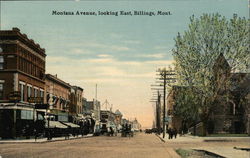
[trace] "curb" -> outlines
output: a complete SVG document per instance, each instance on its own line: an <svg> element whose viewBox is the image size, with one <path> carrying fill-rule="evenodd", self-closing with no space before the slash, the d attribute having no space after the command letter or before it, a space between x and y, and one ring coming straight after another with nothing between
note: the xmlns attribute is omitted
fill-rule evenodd
<svg viewBox="0 0 250 158"><path fill-rule="evenodd" d="M81 137L75 137L68 139L57 139L51 140L37 141L28 142L22 141L24 142L20 141L21 142L16 141L12 142L13 141L4 141L2 143L0 139L0 144L24 144L29 143L33 144L31 143L36 144L49 143L59 141L65 141L79 139L94 137L95 136L85 136ZM61 138L63 137L59 137L57 138ZM37 140L39 140L38 138Z"/></svg>
<svg viewBox="0 0 250 158"><path fill-rule="evenodd" d="M195 151L199 151L204 152L208 155L218 158L227 158L225 157L212 152L206 150L194 149Z"/></svg>
<svg viewBox="0 0 250 158"><path fill-rule="evenodd" d="M161 141L165 143L165 140L159 136L160 135L155 134Z"/></svg>

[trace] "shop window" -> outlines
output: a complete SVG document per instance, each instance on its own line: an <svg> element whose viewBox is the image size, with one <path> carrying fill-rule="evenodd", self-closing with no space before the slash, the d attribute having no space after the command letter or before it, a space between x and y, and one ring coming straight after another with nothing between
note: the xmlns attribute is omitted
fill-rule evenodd
<svg viewBox="0 0 250 158"><path fill-rule="evenodd" d="M33 111L23 110L21 112L21 119L29 120L33 120Z"/></svg>
<svg viewBox="0 0 250 158"><path fill-rule="evenodd" d="M3 56L0 56L0 70L4 68L4 60Z"/></svg>
<svg viewBox="0 0 250 158"><path fill-rule="evenodd" d="M67 116L63 115L58 115L58 121L68 122L68 116L66 115Z"/></svg>

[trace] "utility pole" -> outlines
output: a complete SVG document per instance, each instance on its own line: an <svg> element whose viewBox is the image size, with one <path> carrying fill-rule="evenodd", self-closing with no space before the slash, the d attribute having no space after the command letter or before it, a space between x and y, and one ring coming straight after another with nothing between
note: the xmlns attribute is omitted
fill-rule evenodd
<svg viewBox="0 0 250 158"><path fill-rule="evenodd" d="M157 103L157 125L158 133L160 136L161 130L161 95L159 91L158 90L158 94L157 98L158 96Z"/></svg>
<svg viewBox="0 0 250 158"><path fill-rule="evenodd" d="M96 85L95 89L96 87L95 92L95 100L97 100L97 83Z"/></svg>
<svg viewBox="0 0 250 158"><path fill-rule="evenodd" d="M166 128L165 122L166 112L166 72L164 69L163 74L164 81L163 88L164 88L163 95L163 138L165 138Z"/></svg>
<svg viewBox="0 0 250 158"><path fill-rule="evenodd" d="M175 71L171 69L168 70L165 68L161 69L158 69L157 73L158 72L159 72L160 78L157 78L162 81L160 82L161 84L163 79L163 85L160 86L163 86L163 120L162 118L163 124L163 138L165 138L166 130L166 117L167 119L166 112L166 90L167 82L168 84L173 83L174 80L175 82L175 78L172 76L175 76Z"/></svg>

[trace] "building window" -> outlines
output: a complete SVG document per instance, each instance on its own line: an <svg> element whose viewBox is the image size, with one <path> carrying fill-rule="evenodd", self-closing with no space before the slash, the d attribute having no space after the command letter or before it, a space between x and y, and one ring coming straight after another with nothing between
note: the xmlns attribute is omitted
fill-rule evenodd
<svg viewBox="0 0 250 158"><path fill-rule="evenodd" d="M34 89L34 97L37 97L38 90L35 88Z"/></svg>
<svg viewBox="0 0 250 158"><path fill-rule="evenodd" d="M20 83L19 86L20 90L19 88L21 95L21 101L24 101L24 85Z"/></svg>
<svg viewBox="0 0 250 158"><path fill-rule="evenodd" d="M44 103L44 90L40 89L40 92L41 102Z"/></svg>
<svg viewBox="0 0 250 158"><path fill-rule="evenodd" d="M40 92L40 97L43 98L44 96L44 91L42 89Z"/></svg>
<svg viewBox="0 0 250 158"><path fill-rule="evenodd" d="M0 56L0 70L4 68L4 60L3 56Z"/></svg>
<svg viewBox="0 0 250 158"><path fill-rule="evenodd" d="M28 86L27 92L27 96L28 98L32 96L31 95L32 87L30 86Z"/></svg>
<svg viewBox="0 0 250 158"><path fill-rule="evenodd" d="M0 83L0 100L3 99L3 83Z"/></svg>

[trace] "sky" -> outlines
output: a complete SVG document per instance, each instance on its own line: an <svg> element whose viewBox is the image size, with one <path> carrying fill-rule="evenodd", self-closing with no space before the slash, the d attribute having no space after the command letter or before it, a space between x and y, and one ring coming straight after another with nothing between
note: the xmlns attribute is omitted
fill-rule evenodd
<svg viewBox="0 0 250 158"><path fill-rule="evenodd" d="M235 13L239 16L248 18L248 0L164 0L155 1L151 0L140 0L134 1L130 0L90 1L69 1L68 1L0 1L1 5L1 30L9 30L16 26L30 38L39 43L41 47L46 49L46 73L55 74L61 79L68 83L82 87L84 90L84 97L91 101L95 96L95 86L97 83L97 97L103 104L106 99L112 106L114 112L117 108L121 111L125 118L130 119L137 118L143 127L151 127L154 117L154 106L150 101L152 95L152 91L150 85L155 83L156 73L157 68L167 67L173 63L173 59L171 51L175 45L174 39L178 32L183 33L188 27L189 21L189 17L193 15L198 18L204 13L218 13L230 19ZM160 16L115 16L111 15L101 16L65 15L52 15L53 11L63 12L92 11L96 12L101 11L151 11L155 12L160 11L170 11L172 15Z"/></svg>

